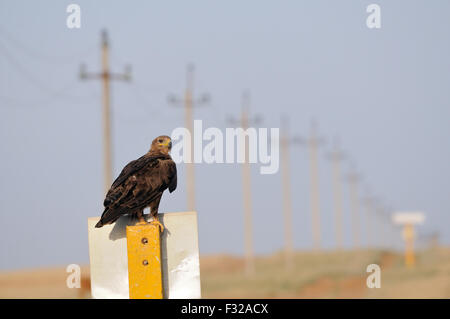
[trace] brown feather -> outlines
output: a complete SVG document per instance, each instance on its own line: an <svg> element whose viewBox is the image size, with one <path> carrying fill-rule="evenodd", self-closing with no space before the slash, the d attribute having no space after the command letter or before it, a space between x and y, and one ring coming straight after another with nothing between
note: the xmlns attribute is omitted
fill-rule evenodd
<svg viewBox="0 0 450 319"><path fill-rule="evenodd" d="M177 177L176 166L168 153L171 147L157 141L162 139L166 142L171 139L166 136L162 136L155 139L149 152L138 159L127 164L112 185L105 198L104 203L105 209L96 227L100 227L114 222L121 216L127 214L135 214L150 206L152 215L156 215L158 210L160 200L163 192L168 188L171 193L176 189L177 183Z"/></svg>

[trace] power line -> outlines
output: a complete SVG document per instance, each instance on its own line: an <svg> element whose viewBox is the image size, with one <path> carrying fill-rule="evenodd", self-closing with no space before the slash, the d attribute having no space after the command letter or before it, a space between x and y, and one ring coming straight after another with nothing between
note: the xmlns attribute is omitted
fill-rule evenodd
<svg viewBox="0 0 450 319"><path fill-rule="evenodd" d="M71 82L67 84L61 88L56 90L45 85L44 84L46 81L37 78L17 61L12 55L6 47L0 43L0 52L9 62L22 76L25 79L31 84L41 91L45 92L49 95L53 97L63 97L73 99L79 98L78 96L74 96L66 93L69 89L72 89L76 82Z"/></svg>
<svg viewBox="0 0 450 319"><path fill-rule="evenodd" d="M10 35L10 33L5 30L5 28L0 26L0 34L4 36L3 39L7 40L11 44L16 48L20 50L30 57L35 59L44 60L52 64L58 63L63 64L67 64L74 63L75 59L81 56L85 57L93 52L96 47L95 45L90 45L87 50L69 55L65 56L54 56L43 53L31 48L27 45L24 44L16 39Z"/></svg>
<svg viewBox="0 0 450 319"><path fill-rule="evenodd" d="M2 53L4 57L6 57L10 64L14 66L19 73L32 84L38 88L38 89L53 93L55 92L51 89L42 84L44 81L39 80L36 78L30 73L11 55L6 47L0 43L0 53Z"/></svg>
<svg viewBox="0 0 450 319"><path fill-rule="evenodd" d="M17 107L33 109L38 109L49 106L50 103L59 99L64 99L66 105L68 101L75 104L83 103L92 100L99 95L95 92L88 95L80 96L73 96L69 98L63 93L67 90L73 89L74 83L72 82L57 92L55 92L44 98L38 99L22 100L8 96L0 94L0 99L6 102L8 104L1 104L0 107L9 107L13 108Z"/></svg>

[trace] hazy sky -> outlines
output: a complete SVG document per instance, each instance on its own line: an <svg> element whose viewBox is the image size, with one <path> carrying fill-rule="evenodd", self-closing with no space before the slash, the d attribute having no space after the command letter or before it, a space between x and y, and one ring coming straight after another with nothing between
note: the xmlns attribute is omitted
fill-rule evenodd
<svg viewBox="0 0 450 319"><path fill-rule="evenodd" d="M100 29L107 28L111 41L111 68L120 73L129 62L133 68L133 83L113 82L112 87L114 170L115 177L125 164L147 152L153 138L183 125L183 109L169 106L165 100L169 93L183 94L186 65L191 62L196 65L195 94L207 92L213 97L210 106L196 108L194 118L203 120L203 125L225 129L227 116L239 116L242 90L248 88L251 92L251 112L263 115L262 127L279 127L281 113L289 116L292 135L307 136L312 116L318 120L321 135L329 142L320 149L320 188L323 246L333 248L334 230L330 163L325 157L334 136L339 136L342 146L363 177L362 196L367 186L381 202L395 210L420 210L427 213L427 221L419 230L424 234L439 231L443 242L450 245L450 146L450 26L449 1L129 1L0 1L0 150L0 221L3 228L0 237L0 268L5 269L88 262L87 217L101 215L103 192L101 106L101 87L99 81L78 81L79 64L86 63L89 72L100 69ZM243 253L243 234L241 168L238 164L196 165L196 179L201 253ZM259 175L259 164L252 171L255 252L270 253L282 248L281 175ZM294 146L291 150L295 248L311 248L308 154L303 146ZM186 203L184 166L179 164L179 187L175 193L163 195L160 211L184 211ZM381 5L382 29L368 29L366 8L371 2ZM81 5L81 29L67 29L66 8L71 2ZM348 185L344 183L346 244L350 246ZM348 173L349 161L344 161L343 172Z"/></svg>

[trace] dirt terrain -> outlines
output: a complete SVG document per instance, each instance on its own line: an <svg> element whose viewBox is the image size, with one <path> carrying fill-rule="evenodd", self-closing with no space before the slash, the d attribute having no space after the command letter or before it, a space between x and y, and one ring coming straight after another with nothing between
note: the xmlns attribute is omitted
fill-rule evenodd
<svg viewBox="0 0 450 319"><path fill-rule="evenodd" d="M208 298L347 298L450 298L450 248L440 248L420 252L417 256L417 265L412 269L405 268L402 254L384 251L352 251L316 253L308 252L298 252L295 256L294 267L290 270L284 268L282 254L257 258L256 266L256 274L250 277L245 276L242 259L230 256L206 256L201 259L202 291L203 297ZM381 288L368 289L366 282L368 275L366 269L369 264L378 264L381 269Z"/></svg>
<svg viewBox="0 0 450 319"><path fill-rule="evenodd" d="M261 256L256 259L256 273L248 277L244 272L244 263L241 257L225 255L201 256L202 297L207 298L371 298L450 298L450 248L439 248L420 252L417 257L417 265L412 269L405 268L403 264L403 256L398 253L383 251L351 251L314 253L310 252L297 252L294 257L293 267L289 269L284 266L282 253L268 256ZM0 298L90 298L89 267L84 265L81 270L82 278L81 289L68 289L66 283L68 274L63 267L26 270L0 273ZM367 289L366 281L368 274L366 270L368 264L378 264L381 268L381 288Z"/></svg>

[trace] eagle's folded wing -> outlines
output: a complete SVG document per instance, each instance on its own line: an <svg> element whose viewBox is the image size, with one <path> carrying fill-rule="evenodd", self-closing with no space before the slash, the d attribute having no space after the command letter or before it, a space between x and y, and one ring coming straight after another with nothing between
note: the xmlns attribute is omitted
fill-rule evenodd
<svg viewBox="0 0 450 319"><path fill-rule="evenodd" d="M107 194L104 202L105 208L100 220L99 225L105 225L114 222L122 215L129 213L134 213L145 208L153 201L162 195L163 191L168 188L172 192L176 187L177 182L176 175L176 167L174 162L170 159L163 159L160 157L142 157L137 160L130 162L122 171Z"/></svg>

